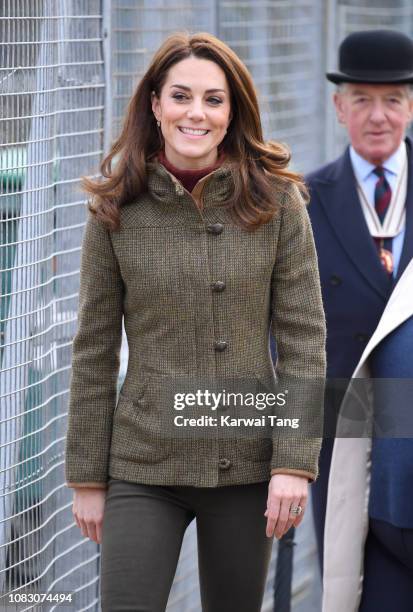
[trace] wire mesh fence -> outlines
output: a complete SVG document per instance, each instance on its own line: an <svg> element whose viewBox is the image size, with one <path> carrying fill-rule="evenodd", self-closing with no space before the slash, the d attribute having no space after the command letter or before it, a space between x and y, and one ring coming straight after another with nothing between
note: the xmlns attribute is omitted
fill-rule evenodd
<svg viewBox="0 0 413 612"><path fill-rule="evenodd" d="M78 190L80 174L95 172L103 151L104 72L101 51L101 17L100 1L41 1L16 1L1 4L0 49L0 133L1 185L0 196L2 239L0 248L1 284L1 407L0 440L1 448L0 499L0 609L7 600L7 594L15 589L45 592L49 590L78 592L78 609L91 607L97 603L98 552L96 546L80 538L71 513L71 497L64 483L63 468L67 402L71 357L71 343L76 327L80 243L85 219L84 195Z"/></svg>
<svg viewBox="0 0 413 612"><path fill-rule="evenodd" d="M274 2L223 2L219 4L219 34L242 58L252 74L259 94L265 133L288 144L293 153L293 165L303 171L321 162L323 153L318 136L322 128L322 116L321 107L323 103L322 72L323 68L321 36L323 3L318 0L297 0L293 2L284 1Z"/></svg>
<svg viewBox="0 0 413 612"><path fill-rule="evenodd" d="M80 248L86 215L86 199L79 187L81 175L96 175L102 155L119 132L128 98L158 46L170 32L206 30L219 36L241 56L253 75L259 95L266 136L289 143L295 169L308 171L340 151L345 140L335 123L324 71L335 66L338 42L351 30L387 26L413 34L413 9L409 1L340 2L328 0L261 1L187 0L4 0L0 4L0 334L0 610L11 592L74 592L73 610L99 610L99 548L80 534L71 514L72 492L65 487L63 464L72 343L77 324ZM190 526L186 535L168 607L170 611L200 610L194 525ZM309 515L303 528L298 532L293 589L295 595L293 609L311 611L308 602L317 580L314 544ZM263 609L270 611L276 549L275 544ZM119 386L125 373L128 347L124 338ZM59 607L54 601L37 609L50 610ZM36 609L30 602L18 609Z"/></svg>

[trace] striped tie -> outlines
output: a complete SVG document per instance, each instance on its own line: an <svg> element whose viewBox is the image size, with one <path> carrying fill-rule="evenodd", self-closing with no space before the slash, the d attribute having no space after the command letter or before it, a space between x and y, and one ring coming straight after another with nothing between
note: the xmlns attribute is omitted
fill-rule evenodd
<svg viewBox="0 0 413 612"><path fill-rule="evenodd" d="M383 166L378 166L373 171L378 178L375 188L374 199L376 212L380 220L382 225L391 200L392 194L391 188L385 177ZM392 238L375 238L375 242L377 247L379 257L382 264L389 277L392 277L393 268L392 245Z"/></svg>
<svg viewBox="0 0 413 612"><path fill-rule="evenodd" d="M372 171L377 175L378 179L376 183L374 197L375 205L375 209L379 218L381 223L383 223L384 219L390 203L392 194L391 188L385 177L384 170L382 166L378 166Z"/></svg>

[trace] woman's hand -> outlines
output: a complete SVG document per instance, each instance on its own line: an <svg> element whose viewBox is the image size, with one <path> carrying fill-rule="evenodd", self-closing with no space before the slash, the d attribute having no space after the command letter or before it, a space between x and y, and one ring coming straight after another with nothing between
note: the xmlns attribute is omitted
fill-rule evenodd
<svg viewBox="0 0 413 612"><path fill-rule="evenodd" d="M274 536L279 539L293 526L298 527L303 518L308 496L308 479L305 477L283 474L277 474L272 476L270 481L267 502L267 509L264 514L267 518L266 535L270 538ZM301 506L303 510L299 516L290 515L290 508L293 506Z"/></svg>
<svg viewBox="0 0 413 612"><path fill-rule="evenodd" d="M74 488L74 494L72 510L77 526L81 529L82 535L89 538L99 544L101 543L102 535L102 527L106 493L106 489L84 487Z"/></svg>

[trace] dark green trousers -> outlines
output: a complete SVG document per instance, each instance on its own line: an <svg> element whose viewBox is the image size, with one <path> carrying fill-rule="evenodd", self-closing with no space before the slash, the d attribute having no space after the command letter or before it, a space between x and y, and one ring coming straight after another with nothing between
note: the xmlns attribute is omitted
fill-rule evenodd
<svg viewBox="0 0 413 612"><path fill-rule="evenodd" d="M266 520L264 516L268 491L268 482L212 488L201 488L185 486L160 486L139 484L110 478L108 487L104 513L101 552L101 598L102 612L164 612L175 573L185 530L195 517L197 525L199 576L203 612L260 612L261 608L273 541L265 536Z"/></svg>

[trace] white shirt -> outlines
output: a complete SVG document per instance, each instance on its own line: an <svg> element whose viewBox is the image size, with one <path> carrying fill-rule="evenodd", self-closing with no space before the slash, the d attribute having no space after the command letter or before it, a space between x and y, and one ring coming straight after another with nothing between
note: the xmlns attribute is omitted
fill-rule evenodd
<svg viewBox="0 0 413 612"><path fill-rule="evenodd" d="M370 206L374 209L374 196L375 188L378 178L373 172L376 166L367 161L356 152L352 145L350 145L350 156L353 169L356 178L363 189ZM394 193L397 183L403 167L404 152L402 148L407 146L403 140L396 151L386 160L381 164L383 165L385 177ZM393 265L393 276L396 276L400 260L405 233L405 226L399 233L399 234L393 238L392 243Z"/></svg>

